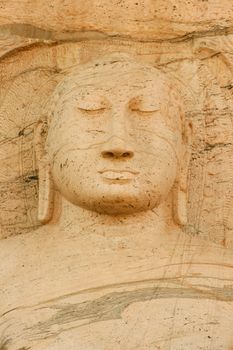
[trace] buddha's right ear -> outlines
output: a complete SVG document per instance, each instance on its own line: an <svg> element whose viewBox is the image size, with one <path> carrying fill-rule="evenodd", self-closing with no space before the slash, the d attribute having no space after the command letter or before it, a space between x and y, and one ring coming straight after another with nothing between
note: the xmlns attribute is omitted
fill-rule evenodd
<svg viewBox="0 0 233 350"><path fill-rule="evenodd" d="M40 120L37 124L35 128L34 135L34 146L36 158L38 166L39 174L39 190L38 213L38 219L42 224L46 224L52 219L54 204L54 185L52 177L50 161L47 153L45 147L48 126L46 121Z"/></svg>

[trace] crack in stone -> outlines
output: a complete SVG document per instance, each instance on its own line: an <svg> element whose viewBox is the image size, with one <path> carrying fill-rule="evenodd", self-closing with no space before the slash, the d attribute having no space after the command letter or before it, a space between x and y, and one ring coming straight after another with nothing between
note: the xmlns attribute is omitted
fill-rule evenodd
<svg viewBox="0 0 233 350"><path fill-rule="evenodd" d="M233 288L229 287L220 288L210 287L204 290L197 286L190 288L178 288L180 287L170 288L154 286L156 287L139 289L135 291L113 292L96 299L74 304L69 304L61 303L50 306L43 306L36 310L45 309L54 310L55 314L44 322L39 322L32 327L27 328L27 331L31 332L36 336L43 334L44 338L53 336L61 332L57 327L55 331L53 326L59 326L61 327L69 324L69 328L78 328L88 324L109 320L120 319L124 310L133 303L142 302L166 298L191 299L203 299L223 301L229 302L233 301ZM73 322L81 321L82 323L74 326Z"/></svg>
<svg viewBox="0 0 233 350"><path fill-rule="evenodd" d="M30 24L22 23L13 23L11 24L5 24L0 26L0 35L15 35L30 39L35 39L43 41L60 42L73 42L85 40L93 40L112 39L125 40L129 39L134 42L143 43L157 43L168 42L173 43L180 42L189 41L195 38L201 38L207 36L213 36L220 35L218 36L228 35L233 33L233 26L226 27L216 26L213 28L205 30L200 30L188 32L183 35L178 35L170 38L160 39L135 39L132 35L114 34L106 33L103 31L96 29L92 30L88 30L61 31L47 30Z"/></svg>

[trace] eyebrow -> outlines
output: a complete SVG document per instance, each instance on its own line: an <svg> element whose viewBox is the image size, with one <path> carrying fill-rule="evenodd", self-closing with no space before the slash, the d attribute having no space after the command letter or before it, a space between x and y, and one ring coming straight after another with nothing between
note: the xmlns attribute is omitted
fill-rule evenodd
<svg viewBox="0 0 233 350"><path fill-rule="evenodd" d="M155 108L153 109L159 110L160 108L160 103L157 102L156 99L151 99L151 96L148 101L148 99L147 96L141 95L137 95L139 96L132 97L129 102L130 103L133 105L134 104L140 106L140 104L142 104L152 106Z"/></svg>

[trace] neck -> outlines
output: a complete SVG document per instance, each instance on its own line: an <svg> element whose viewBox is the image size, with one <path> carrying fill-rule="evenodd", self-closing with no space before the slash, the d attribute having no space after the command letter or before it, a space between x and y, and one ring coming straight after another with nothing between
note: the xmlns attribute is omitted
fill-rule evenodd
<svg viewBox="0 0 233 350"><path fill-rule="evenodd" d="M76 206L72 204L65 199L60 197L60 195L56 194L55 205L56 210L53 219L49 225L52 230L54 227L65 234L75 234L88 232L89 233L93 231L97 234L108 236L125 236L137 233L143 233L143 237L149 232L153 232L153 235L160 237L167 237L171 231L177 230L177 228L174 224L171 213L171 200L169 199L158 207L151 210L130 215L117 215L113 216L102 214L84 209Z"/></svg>

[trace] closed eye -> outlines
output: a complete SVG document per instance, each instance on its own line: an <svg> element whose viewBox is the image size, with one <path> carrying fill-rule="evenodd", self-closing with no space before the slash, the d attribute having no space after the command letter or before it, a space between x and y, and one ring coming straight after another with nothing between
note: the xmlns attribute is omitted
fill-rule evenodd
<svg viewBox="0 0 233 350"><path fill-rule="evenodd" d="M139 114L146 115L150 115L158 111L158 109L151 110L147 109L149 110L145 110L137 108L130 109L132 110L132 111L137 113Z"/></svg>
<svg viewBox="0 0 233 350"><path fill-rule="evenodd" d="M78 107L78 110L83 113L90 114L88 115L94 114L101 113L105 111L107 109L103 107L97 108L90 108L90 109Z"/></svg>

